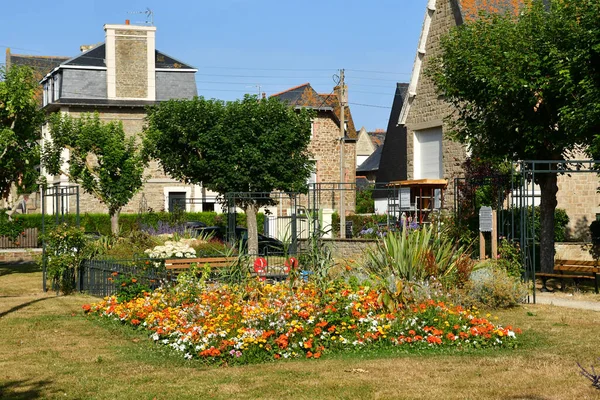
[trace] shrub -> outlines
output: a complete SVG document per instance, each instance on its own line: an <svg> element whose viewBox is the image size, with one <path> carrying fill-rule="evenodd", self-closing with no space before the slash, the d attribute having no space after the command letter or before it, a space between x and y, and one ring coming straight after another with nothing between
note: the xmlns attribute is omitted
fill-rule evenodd
<svg viewBox="0 0 600 400"><path fill-rule="evenodd" d="M465 298L461 300L463 305L468 306L476 305L491 308L507 308L516 306L524 300L528 292L527 287L521 282L520 278L509 276L506 270L494 267L491 265L486 267L475 270L471 275L470 280L465 286Z"/></svg>
<svg viewBox="0 0 600 400"><path fill-rule="evenodd" d="M152 291L144 279L143 281L142 276L135 274L131 274L113 272L114 279L116 290L115 296L119 302L126 302L132 300Z"/></svg>
<svg viewBox="0 0 600 400"><path fill-rule="evenodd" d="M7 210L0 210L0 237L8 237L12 242L16 241L18 237L22 234L24 227L22 220L18 218L10 218L6 211Z"/></svg>
<svg viewBox="0 0 600 400"><path fill-rule="evenodd" d="M499 257L497 261L498 266L504 269L509 276L519 278L524 271L521 250L518 242L511 242L505 239L501 239L499 249Z"/></svg>
<svg viewBox="0 0 600 400"><path fill-rule="evenodd" d="M56 289L64 294L69 294L74 290L75 276L79 269L80 265L86 254L85 250L87 241L83 230L77 227L73 227L63 224L56 227L47 233L45 240L46 242L46 259L48 275L53 280L53 285Z"/></svg>

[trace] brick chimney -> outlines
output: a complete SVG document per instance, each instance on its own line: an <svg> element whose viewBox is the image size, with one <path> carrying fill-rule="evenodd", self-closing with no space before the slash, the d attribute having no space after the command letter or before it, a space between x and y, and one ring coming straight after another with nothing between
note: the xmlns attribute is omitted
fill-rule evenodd
<svg viewBox="0 0 600 400"><path fill-rule="evenodd" d="M105 31L107 79L107 91L108 99L122 99L155 100L156 96L155 73L155 37L156 27L151 26L123 25L107 25L103 26Z"/></svg>

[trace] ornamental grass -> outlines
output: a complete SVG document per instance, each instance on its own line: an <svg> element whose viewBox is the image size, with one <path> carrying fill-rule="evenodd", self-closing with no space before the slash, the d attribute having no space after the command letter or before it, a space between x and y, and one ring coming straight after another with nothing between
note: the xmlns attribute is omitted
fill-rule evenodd
<svg viewBox="0 0 600 400"><path fill-rule="evenodd" d="M492 322L489 314L483 316L475 309L468 309L433 299L417 302L396 304L392 313L381 300L386 290L365 286L353 286L344 282L332 282L324 291L311 283L299 283L293 287L287 282L268 284L253 281L243 286L216 285L207 287L192 298L173 289L160 289L132 300L119 302L115 295L97 303L84 305L83 309L88 315L114 319L146 331L158 345L169 346L187 359L200 359L213 364L241 364L283 359L300 358L317 359L333 352L366 350L375 348L404 346L419 349L428 349L442 347L464 348L517 347L519 330L509 326L503 327Z"/></svg>

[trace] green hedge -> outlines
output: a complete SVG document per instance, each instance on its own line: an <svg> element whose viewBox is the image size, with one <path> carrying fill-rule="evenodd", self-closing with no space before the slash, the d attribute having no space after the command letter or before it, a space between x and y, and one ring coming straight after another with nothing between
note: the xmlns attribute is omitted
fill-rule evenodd
<svg viewBox="0 0 600 400"><path fill-rule="evenodd" d="M157 213L131 214L121 214L119 220L121 232L124 235L138 229L144 225L156 227L159 221L166 223L176 223L174 214L163 212ZM109 235L111 231L110 216L107 214L96 213L92 214L80 214L80 224L86 232L97 233L104 235ZM209 226L219 226L224 229L227 224L227 215L214 212L190 212L181 214L181 220L186 221L199 221L204 223ZM28 214L18 216L19 221L22 221L24 228L37 228L41 230L42 222L42 214ZM76 216L72 214L64 215L59 217L59 222L64 221L70 225L76 224ZM258 229L261 234L263 232L264 222L264 214L259 213L257 217ZM46 228L55 225L56 217L52 215L45 215ZM237 226L246 226L246 214L237 214Z"/></svg>

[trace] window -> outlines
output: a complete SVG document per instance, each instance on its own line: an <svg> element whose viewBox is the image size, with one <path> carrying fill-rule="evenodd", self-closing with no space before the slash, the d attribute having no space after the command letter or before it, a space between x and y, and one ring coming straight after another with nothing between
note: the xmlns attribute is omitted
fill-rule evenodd
<svg viewBox="0 0 600 400"><path fill-rule="evenodd" d="M56 73L53 80L53 89L54 91L53 100L56 101L60 98L60 74Z"/></svg>
<svg viewBox="0 0 600 400"><path fill-rule="evenodd" d="M307 183L310 189L314 184L318 183L317 182L317 162L315 161L314 165L314 169L312 170L310 175L307 181Z"/></svg>
<svg viewBox="0 0 600 400"><path fill-rule="evenodd" d="M314 132L315 124L314 119L311 119L311 126L310 139L312 140L314 136Z"/></svg>
<svg viewBox="0 0 600 400"><path fill-rule="evenodd" d="M435 128L414 132L414 179L422 179L426 178L433 179L438 179L442 178L442 127Z"/></svg>
<svg viewBox="0 0 600 400"><path fill-rule="evenodd" d="M43 106L45 106L47 105L49 101L48 96L48 83L46 82L43 87Z"/></svg>

